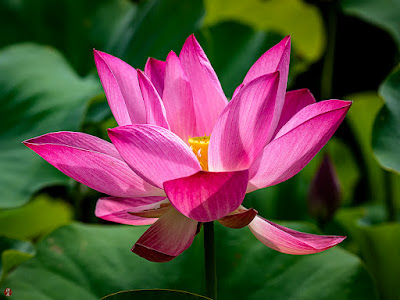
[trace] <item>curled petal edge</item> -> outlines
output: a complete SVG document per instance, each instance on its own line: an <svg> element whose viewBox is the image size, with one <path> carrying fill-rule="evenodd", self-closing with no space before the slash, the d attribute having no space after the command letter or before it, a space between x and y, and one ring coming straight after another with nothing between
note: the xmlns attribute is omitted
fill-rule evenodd
<svg viewBox="0 0 400 300"><path fill-rule="evenodd" d="M257 239L270 248L282 253L297 255L302 255L318 253L326 250L342 242L347 237L341 236L319 235L300 232L277 224L258 216L248 225L251 231Z"/></svg>

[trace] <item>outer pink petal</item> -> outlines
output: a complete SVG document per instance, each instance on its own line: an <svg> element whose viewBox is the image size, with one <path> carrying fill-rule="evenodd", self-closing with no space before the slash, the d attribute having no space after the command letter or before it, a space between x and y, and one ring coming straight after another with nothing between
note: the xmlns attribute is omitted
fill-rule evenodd
<svg viewBox="0 0 400 300"><path fill-rule="evenodd" d="M78 132L62 131L60 132L55 132L49 133L26 141L23 143L51 144L62 145L79 149L102 153L111 156L120 160L123 160L119 153L113 144L97 137L84 133Z"/></svg>
<svg viewBox="0 0 400 300"><path fill-rule="evenodd" d="M63 132L58 132L45 135L25 141L24 144L62 172L68 176L100 192L110 195L120 197L138 197L163 195L163 191L149 184L132 171L126 163L119 156L112 144L98 138L83 133Z"/></svg>
<svg viewBox="0 0 400 300"><path fill-rule="evenodd" d="M316 103L316 101L314 97L308 89L300 89L298 90L290 91L286 93L285 97L285 101L281 116L280 117L278 125L275 131L275 135L279 131L281 127L287 123L294 115L306 106Z"/></svg>
<svg viewBox="0 0 400 300"><path fill-rule="evenodd" d="M121 60L113 56L106 53L94 50L94 57L99 76L105 92L111 110L119 126L140 123L145 123L146 119L146 114L141 92L139 86L136 70Z"/></svg>
<svg viewBox="0 0 400 300"><path fill-rule="evenodd" d="M169 125L167 121L165 108L160 97L157 92L154 86L142 71L138 70L138 76L139 84L141 91L146 112L146 124L151 124L160 126L169 129Z"/></svg>
<svg viewBox="0 0 400 300"><path fill-rule="evenodd" d="M104 197L98 200L96 205L95 214L98 217L105 220L118 223L132 225L148 225L152 224L157 221L157 218L147 218L136 216L129 214L129 212L140 212L146 210L159 208L161 203L166 197L129 198Z"/></svg>
<svg viewBox="0 0 400 300"><path fill-rule="evenodd" d="M288 254L301 255L317 253L328 249L343 241L346 238L342 236L331 236L310 234L297 231L288 228L274 223L270 221L257 216L248 226L257 239L267 246L277 251Z"/></svg>
<svg viewBox="0 0 400 300"><path fill-rule="evenodd" d="M227 215L239 207L245 196L248 179L248 170L229 172L211 172L201 171L193 175L164 182L164 189L172 205L180 212L184 215L199 222L208 222L219 219Z"/></svg>
<svg viewBox="0 0 400 300"><path fill-rule="evenodd" d="M200 165L191 149L177 136L170 131L161 127L152 125L133 125L114 128L109 130L109 135L113 143L123 158L134 171L147 181L156 186L162 188L163 182L181 177L192 175L201 169Z"/></svg>
<svg viewBox="0 0 400 300"><path fill-rule="evenodd" d="M146 74L153 84L157 91L160 96L163 94L164 86L164 82L166 63L163 61L158 60L153 58L149 58L146 63L144 70L145 74Z"/></svg>
<svg viewBox="0 0 400 300"><path fill-rule="evenodd" d="M190 35L187 39L181 51L179 56L184 70L189 79L191 85L196 116L196 122L198 135L211 134L214 125L218 117L226 105L227 101L217 76L203 50L193 35Z"/></svg>
<svg viewBox="0 0 400 300"><path fill-rule="evenodd" d="M253 65L248 72L243 81L244 86L259 76L277 71L279 71L280 75L279 85L277 93L277 99L276 101L274 117L272 121L272 128L276 128L278 124L281 113L284 105L285 99L285 94L287 85L289 69L290 55L290 48L291 44L290 40L290 36L286 36L283 40L263 54ZM237 93L239 90L238 88L235 92Z"/></svg>
<svg viewBox="0 0 400 300"><path fill-rule="evenodd" d="M279 71L283 80L287 81L288 71L289 71L290 51L291 42L290 40L290 36L287 36L281 41L266 52L254 63L246 75L243 81L243 84L246 84L258 77L262 75L274 72Z"/></svg>
<svg viewBox="0 0 400 300"><path fill-rule="evenodd" d="M226 107L220 116L212 132L209 147L208 158L209 156L209 169L212 171L225 171L247 169L250 167L254 160L272 137L275 127L271 128L274 114L274 110L279 80L279 72L274 73L261 76L244 86L231 102Z"/></svg>
<svg viewBox="0 0 400 300"><path fill-rule="evenodd" d="M198 222L190 219L184 216L172 208L159 218L157 222L152 225L139 239L132 248L131 251L144 258L150 261L159 262L165 262L173 259L187 249L191 244L196 234Z"/></svg>
<svg viewBox="0 0 400 300"><path fill-rule="evenodd" d="M290 178L296 174L308 164L308 163L327 142L331 137L344 118L351 104L349 101L329 100L310 105L300 111L286 124L280 130L273 141L269 143L259 155L250 169L250 176L248 192L261 188L277 184Z"/></svg>
<svg viewBox="0 0 400 300"><path fill-rule="evenodd" d="M197 136L199 135L196 130L196 120L191 88L188 79L183 70L179 59L174 52L171 51L168 56L166 61L165 82L165 87L163 95L163 102L166 109L167 117L171 130L180 137L183 141L188 142L189 137Z"/></svg>

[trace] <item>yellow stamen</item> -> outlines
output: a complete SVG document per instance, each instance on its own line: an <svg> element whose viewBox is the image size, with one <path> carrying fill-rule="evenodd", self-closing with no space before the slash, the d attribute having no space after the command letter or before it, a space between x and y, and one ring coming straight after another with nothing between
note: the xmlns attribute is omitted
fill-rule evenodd
<svg viewBox="0 0 400 300"><path fill-rule="evenodd" d="M206 136L199 137L195 137L189 138L188 142L189 142L191 148L194 153L199 161L201 166L203 170L207 171L208 169L208 149L210 138L210 136Z"/></svg>

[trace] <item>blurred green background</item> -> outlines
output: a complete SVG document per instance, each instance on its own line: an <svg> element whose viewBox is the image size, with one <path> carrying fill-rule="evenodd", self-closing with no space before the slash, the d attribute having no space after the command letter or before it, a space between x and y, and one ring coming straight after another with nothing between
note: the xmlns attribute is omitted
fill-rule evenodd
<svg viewBox="0 0 400 300"><path fill-rule="evenodd" d="M188 35L194 32L217 73L228 99L257 58L287 34L293 38L288 90L308 87L318 100L335 98L355 101L345 120L329 143L305 169L288 181L247 195L244 204L258 210L261 216L306 232L344 235L348 237L341 245L320 254L300 256L282 254L269 249L255 239L248 229L233 230L216 226L218 291L220 299L400 299L400 71L398 67L400 43L400 0L330 0L203 0L145 0L139 1L117 0L0 0L0 215L1 291L8 287L13 290L12 299L97 299L121 290L151 288L169 288L204 294L203 246L201 235L197 236L191 248L172 262L161 264L149 262L128 251L146 227L122 226L104 222L94 217L94 206L100 194L66 177L22 144L23 140L49 132L64 130L82 131L107 139L106 128L117 126L106 101L93 61L93 48L112 54L142 70L149 55L163 61L170 50L179 51ZM315 185L331 188L336 177L339 183L335 196L323 192L315 196ZM328 161L329 172L320 164L325 156Z"/></svg>

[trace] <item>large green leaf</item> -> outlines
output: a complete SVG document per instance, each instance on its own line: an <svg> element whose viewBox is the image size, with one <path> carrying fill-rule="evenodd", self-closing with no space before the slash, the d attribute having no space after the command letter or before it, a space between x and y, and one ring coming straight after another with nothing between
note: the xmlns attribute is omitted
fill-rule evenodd
<svg viewBox="0 0 400 300"><path fill-rule="evenodd" d="M1 0L0 5L1 16L0 21L0 33L2 37L0 47L15 43L29 41L53 46L62 52L75 69L81 74L85 74L93 68L92 48L105 48L119 25L135 8L131 1L125 0L61 0L57 1L47 0L27 0L13 1Z"/></svg>
<svg viewBox="0 0 400 300"><path fill-rule="evenodd" d="M374 226L362 228L362 236L361 243L362 253L367 265L377 280L379 289L381 295L381 299L396 299L400 294L400 287L397 280L400 278L400 224L383 224Z"/></svg>
<svg viewBox="0 0 400 300"><path fill-rule="evenodd" d="M16 207L27 202L32 194L43 186L58 183L66 183L68 179L22 144L23 140L52 131L67 130L78 130L89 99L101 91L99 82L90 78L83 79L78 76L59 53L54 49L31 44L20 44L3 49L0 53L0 113L2 120L0 131L1 148L0 153L0 208Z"/></svg>
<svg viewBox="0 0 400 300"><path fill-rule="evenodd" d="M292 35L293 44L297 51L298 55L309 62L316 61L322 55L325 45L324 31L322 19L317 8L300 0L271 0L267 1L257 0L249 0L245 1L237 0L205 0L206 13L205 24L209 26L214 25L222 21L237 21L249 25L258 30L274 31L284 35Z"/></svg>
<svg viewBox="0 0 400 300"><path fill-rule="evenodd" d="M397 299L400 294L400 288L398 281L400 274L400 224L396 223L391 223L375 225L370 224L374 216L376 208L354 208L342 210L336 217L337 222L343 226L350 234L353 243L353 249L361 253L371 273L375 277L380 295L380 299L385 300ZM355 243L357 247L354 247Z"/></svg>
<svg viewBox="0 0 400 300"><path fill-rule="evenodd" d="M167 300L171 299L178 300L198 300L211 299L206 297L182 291L171 290L163 289L152 289L148 290L139 290L125 291L112 294L101 299L108 300L126 300L133 299L150 300L154 299Z"/></svg>
<svg viewBox="0 0 400 300"><path fill-rule="evenodd" d="M0 235L11 237L18 239L37 239L49 233L60 226L70 223L73 217L72 208L64 202L56 200L44 195L39 195L29 203L22 207L14 209L0 211Z"/></svg>
<svg viewBox="0 0 400 300"><path fill-rule="evenodd" d="M376 92L365 92L347 96L346 99L351 99L353 102L351 109L350 109L346 118L356 137L361 153L359 159L365 168L361 173L366 178L364 178L363 186L359 192L367 192L362 198L377 202L383 202L385 195L384 172L377 162L372 150L372 130L375 119L379 111L383 107L383 102Z"/></svg>
<svg viewBox="0 0 400 300"><path fill-rule="evenodd" d="M18 240L10 238L4 236L0 236L0 252L1 256L0 267L1 276L0 278L0 282L5 278L7 273L13 268L32 257L35 252L33 246L30 242L26 241Z"/></svg>
<svg viewBox="0 0 400 300"><path fill-rule="evenodd" d="M345 13L359 17L388 31L393 37L397 43L400 48L400 0L378 0L380 1L372 0L340 0L341 6Z"/></svg>
<svg viewBox="0 0 400 300"><path fill-rule="evenodd" d="M58 229L37 245L37 255L32 259L19 266L6 280L0 288L11 287L19 299L95 299L123 290L134 289L162 288L184 290L194 293L203 294L204 280L203 259L203 247L201 235L197 236L191 247L183 254L171 262L162 264L149 262L131 253L129 249L146 228L142 227L91 225L75 224ZM359 259L338 247L316 255L296 256L282 254L268 248L258 241L247 228L239 230L228 229L221 226L216 226L216 250L219 299L352 299L375 299L374 285ZM300 230L312 231L311 226L287 224Z"/></svg>
<svg viewBox="0 0 400 300"><path fill-rule="evenodd" d="M385 101L385 105L381 110L376 118L373 130L373 137L372 139L373 149L377 159L382 166L387 169L399 173L400 171L400 157L399 153L400 145L400 67L397 67L395 71L389 75L389 76L380 87L379 92Z"/></svg>

